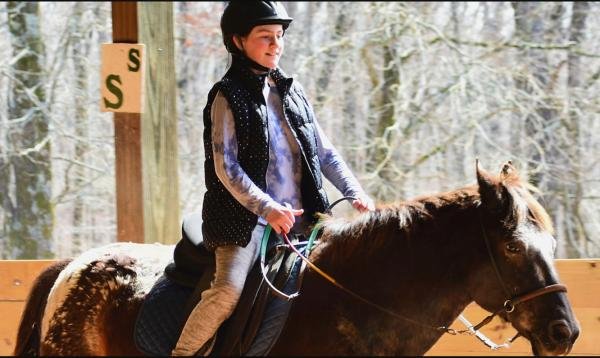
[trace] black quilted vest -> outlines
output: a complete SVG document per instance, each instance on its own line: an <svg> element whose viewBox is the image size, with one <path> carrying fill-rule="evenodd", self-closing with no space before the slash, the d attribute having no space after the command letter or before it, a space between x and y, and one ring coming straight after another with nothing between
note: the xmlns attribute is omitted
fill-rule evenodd
<svg viewBox="0 0 600 358"><path fill-rule="evenodd" d="M208 101L203 113L204 125L205 174L206 192L204 196L202 215L203 221L202 228L204 243L207 248L212 250L221 245L237 245L245 247L251 238L251 233L257 223L258 217L239 203L227 190L220 181L215 172L212 150L211 127L211 107L218 90L225 96L233 112L238 148L238 160L240 165L254 183L262 190L266 189L266 175L269 153L266 103L262 92L266 75L257 75L234 59L232 66L221 80L213 86L208 95ZM294 83L293 79L287 77L279 68L270 72L281 97L285 116L300 146L302 154L302 172L301 191L305 222L314 222L315 212L326 212L328 205L328 200L322 184L321 170L317 154L316 131L314 124L314 114L300 86Z"/></svg>

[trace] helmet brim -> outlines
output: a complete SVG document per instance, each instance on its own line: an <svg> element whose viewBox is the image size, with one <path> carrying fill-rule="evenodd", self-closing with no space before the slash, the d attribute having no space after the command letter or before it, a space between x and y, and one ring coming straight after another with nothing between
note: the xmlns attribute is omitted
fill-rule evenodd
<svg viewBox="0 0 600 358"><path fill-rule="evenodd" d="M287 28L292 21L292 19L284 19L277 17L274 17L270 18L263 18L252 22L252 26L264 25L271 24L280 24L284 26L284 29Z"/></svg>

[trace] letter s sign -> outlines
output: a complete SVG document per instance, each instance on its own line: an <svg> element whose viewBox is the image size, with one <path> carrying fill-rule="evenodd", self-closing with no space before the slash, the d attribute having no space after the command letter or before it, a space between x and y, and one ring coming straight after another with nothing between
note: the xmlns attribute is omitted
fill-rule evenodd
<svg viewBox="0 0 600 358"><path fill-rule="evenodd" d="M102 93L101 106L101 111L106 112L143 113L143 86L145 62L145 46L141 44L110 43L102 45L101 95Z"/></svg>
<svg viewBox="0 0 600 358"><path fill-rule="evenodd" d="M132 48L129 51L129 59L133 65L133 66L129 63L128 62L128 67L129 71L134 72L138 72L138 71L140 67L140 54L138 49Z"/></svg>
<svg viewBox="0 0 600 358"><path fill-rule="evenodd" d="M104 98L104 103L107 108L117 109L120 108L123 102L123 94L119 86L115 85L114 81L120 85L123 84L122 83L119 75L113 74L109 74L106 79L106 86L109 91L114 94L117 100L116 103L113 103Z"/></svg>

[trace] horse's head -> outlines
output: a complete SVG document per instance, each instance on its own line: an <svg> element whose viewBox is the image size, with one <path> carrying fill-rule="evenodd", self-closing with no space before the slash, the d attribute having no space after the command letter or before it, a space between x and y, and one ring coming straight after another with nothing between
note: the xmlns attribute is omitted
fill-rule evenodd
<svg viewBox="0 0 600 358"><path fill-rule="evenodd" d="M481 253L488 258L482 260L484 267L476 276L471 285L471 294L478 305L491 312L496 312L511 323L520 334L530 340L534 355L555 355L568 353L579 334L579 325L575 318L566 294L564 286L560 285L554 264L554 253L556 245L551 222L547 213L530 192L531 186L521 181L511 162L504 164L499 176L492 176L480 167L477 161L477 175L481 204L478 209L483 241Z"/></svg>

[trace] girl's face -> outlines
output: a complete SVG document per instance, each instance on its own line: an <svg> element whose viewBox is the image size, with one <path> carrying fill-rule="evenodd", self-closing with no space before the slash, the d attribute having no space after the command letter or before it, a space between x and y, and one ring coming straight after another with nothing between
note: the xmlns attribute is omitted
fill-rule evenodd
<svg viewBox="0 0 600 358"><path fill-rule="evenodd" d="M284 48L283 31L282 25L278 24L269 24L263 25L255 26L246 37L234 36L234 41L237 47L241 49L249 58L261 65L271 69L275 69L283 53Z"/></svg>

